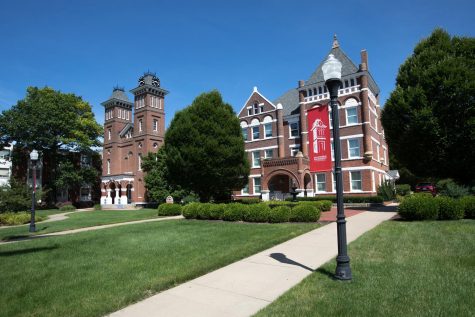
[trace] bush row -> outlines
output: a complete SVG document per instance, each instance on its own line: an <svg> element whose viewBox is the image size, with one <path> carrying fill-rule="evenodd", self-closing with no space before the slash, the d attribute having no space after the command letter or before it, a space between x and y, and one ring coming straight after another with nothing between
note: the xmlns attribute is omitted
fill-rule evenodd
<svg viewBox="0 0 475 317"><path fill-rule="evenodd" d="M10 226L15 225L19 225L29 223L31 218L31 214L28 212L8 212L0 214L0 224ZM41 221L45 219L46 218L45 216L41 216L35 215L35 221Z"/></svg>
<svg viewBox="0 0 475 317"><path fill-rule="evenodd" d="M344 203L383 203L384 199L380 196L344 196L343 201L344 199ZM298 197L297 200L300 201L315 201L328 200L332 202L332 203L336 203L336 196L317 196L313 197ZM286 201L290 201L293 199L291 198L287 198Z"/></svg>
<svg viewBox="0 0 475 317"><path fill-rule="evenodd" d="M475 218L475 196L466 196L460 199L456 199L445 196L441 196L433 197L429 194L414 194L414 195L404 198L398 208L399 215L404 218L410 220L433 220L437 219L442 220L451 220L462 219L464 216L468 218Z"/></svg>
<svg viewBox="0 0 475 317"><path fill-rule="evenodd" d="M238 203L226 204L192 203L182 207L182 213L185 218L190 219L203 219L233 221L260 222L272 222L272 223L293 221L291 222L316 222L320 217L321 209L317 208L316 204L299 204L292 208L283 204L272 209L268 204L263 203L255 204L242 204Z"/></svg>

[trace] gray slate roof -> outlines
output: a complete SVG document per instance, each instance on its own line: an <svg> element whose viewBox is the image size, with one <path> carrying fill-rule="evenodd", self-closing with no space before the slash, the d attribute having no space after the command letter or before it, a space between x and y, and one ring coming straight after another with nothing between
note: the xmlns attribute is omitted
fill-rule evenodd
<svg viewBox="0 0 475 317"><path fill-rule="evenodd" d="M123 101L129 102L129 100L123 88L114 88L113 92L110 98L108 99L115 99Z"/></svg>

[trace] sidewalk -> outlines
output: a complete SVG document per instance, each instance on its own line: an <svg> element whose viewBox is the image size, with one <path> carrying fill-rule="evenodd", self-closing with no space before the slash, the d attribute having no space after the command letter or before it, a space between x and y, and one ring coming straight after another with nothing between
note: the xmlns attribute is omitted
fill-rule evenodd
<svg viewBox="0 0 475 317"><path fill-rule="evenodd" d="M297 284L319 267L337 255L337 244L336 223L331 223L327 225L237 262L163 292L111 314L112 317L139 316L178 316L182 317L195 316L217 317L226 316L251 316ZM382 222L395 216L396 212L362 212L347 219L347 239L349 243Z"/></svg>

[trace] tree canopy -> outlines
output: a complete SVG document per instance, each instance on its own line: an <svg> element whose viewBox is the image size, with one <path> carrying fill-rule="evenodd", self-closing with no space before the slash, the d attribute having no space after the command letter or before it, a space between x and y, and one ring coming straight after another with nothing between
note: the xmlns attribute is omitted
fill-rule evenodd
<svg viewBox="0 0 475 317"><path fill-rule="evenodd" d="M396 82L396 87L388 99L382 112L382 122L389 147L399 163L418 176L438 178L452 177L462 182L467 183L475 179L475 166L473 162L475 155L475 38L452 37L443 29L436 29L430 36L416 45L413 53L400 67Z"/></svg>
<svg viewBox="0 0 475 317"><path fill-rule="evenodd" d="M24 155L35 148L41 153L44 164L45 174L49 176L43 185L53 189L53 195L57 186L69 180L76 184L79 178L66 171L72 170L65 165L64 173L57 169L62 161L61 151L68 150L86 152L92 147L101 145L99 138L102 134L102 128L96 121L90 105L74 94L60 92L48 87L43 88L29 87L26 96L10 109L3 111L0 115L0 143L16 142L15 148L23 150Z"/></svg>
<svg viewBox="0 0 475 317"><path fill-rule="evenodd" d="M223 102L221 95L217 90L208 93L204 93L197 97L190 106L181 111L177 112L168 129L165 136L165 147L167 167L170 172L169 177L172 185L179 185L184 189L192 191L199 195L201 201L207 201L211 199L219 200L229 198L232 190L241 189L247 181L249 170L249 164L244 149L244 142L241 132L239 121L230 105Z"/></svg>

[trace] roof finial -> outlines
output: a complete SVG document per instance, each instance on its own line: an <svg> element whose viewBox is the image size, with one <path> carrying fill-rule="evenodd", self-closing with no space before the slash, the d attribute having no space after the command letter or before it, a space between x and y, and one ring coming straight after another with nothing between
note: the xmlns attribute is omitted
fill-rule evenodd
<svg viewBox="0 0 475 317"><path fill-rule="evenodd" d="M333 39L332 49L337 48L340 46L338 41L337 36L335 33Z"/></svg>

